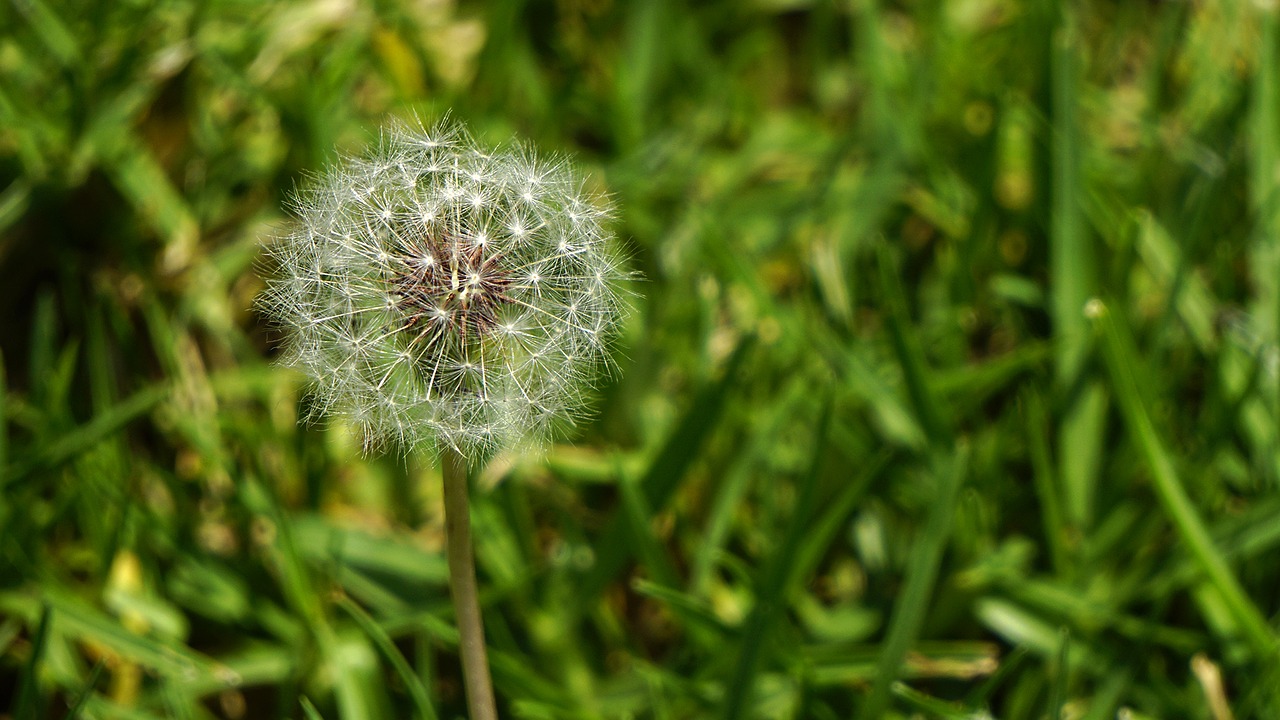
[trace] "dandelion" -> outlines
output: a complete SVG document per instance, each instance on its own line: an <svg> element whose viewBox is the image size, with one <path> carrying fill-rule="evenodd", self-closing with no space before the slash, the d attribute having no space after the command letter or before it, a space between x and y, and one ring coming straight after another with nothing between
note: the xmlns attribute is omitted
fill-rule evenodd
<svg viewBox="0 0 1280 720"><path fill-rule="evenodd" d="M303 370L314 382L315 413L350 419L370 446L389 444L406 451L445 446L476 462L499 449L544 443L556 429L573 423L584 407L584 391L603 362L623 311L617 286L625 274L602 225L609 211L601 199L589 196L564 160L541 161L524 147L481 148L457 124L445 123L423 132L400 124L385 133L377 149L365 157L348 159L295 198L296 228L268 249L279 274L262 299L263 308L281 325L285 341L283 363Z"/></svg>
<svg viewBox="0 0 1280 720"><path fill-rule="evenodd" d="M444 477L450 562L473 719L493 716L476 596L467 517L467 469L501 449L540 445L583 412L587 389L602 366L625 310L618 288L626 274L603 225L610 211L603 199L590 195L564 159L541 160L523 145L482 148L458 124L445 121L430 129L393 125L369 154L345 159L296 196L294 229L267 247L276 273L259 303L283 330L283 363L300 369L312 379L315 415L346 418L361 431L367 448L388 445L407 453L431 448L440 452Z"/></svg>

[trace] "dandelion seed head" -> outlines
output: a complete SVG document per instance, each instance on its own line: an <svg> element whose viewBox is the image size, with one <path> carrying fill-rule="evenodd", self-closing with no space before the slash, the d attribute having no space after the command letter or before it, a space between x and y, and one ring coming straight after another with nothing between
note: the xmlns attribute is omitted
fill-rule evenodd
<svg viewBox="0 0 1280 720"><path fill-rule="evenodd" d="M555 430L575 424L592 380L609 361L610 344L627 308L620 288L627 274L601 221L609 215L603 199L588 195L565 161L541 161L526 147L481 148L459 124L446 121L431 128L393 125L366 156L346 159L296 195L292 203L296 220L290 232L267 245L275 272L259 302L285 336L281 360L312 377L315 414L343 417L362 430L366 447L395 446L404 452L448 445L474 460L510 446L544 443Z"/></svg>

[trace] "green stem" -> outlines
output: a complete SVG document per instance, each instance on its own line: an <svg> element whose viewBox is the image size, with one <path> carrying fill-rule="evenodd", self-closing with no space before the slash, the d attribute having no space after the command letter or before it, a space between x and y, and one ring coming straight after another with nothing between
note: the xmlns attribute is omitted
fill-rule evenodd
<svg viewBox="0 0 1280 720"><path fill-rule="evenodd" d="M441 453L447 548L451 592L459 634L459 645L468 706L472 720L498 720L489 669L478 595L470 528L467 465L466 460L455 450L448 448Z"/></svg>

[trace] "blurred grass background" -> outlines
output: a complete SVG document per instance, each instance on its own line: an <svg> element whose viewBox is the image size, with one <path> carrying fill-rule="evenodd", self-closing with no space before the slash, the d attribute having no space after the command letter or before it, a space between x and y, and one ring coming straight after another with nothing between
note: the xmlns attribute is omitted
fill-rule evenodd
<svg viewBox="0 0 1280 720"><path fill-rule="evenodd" d="M274 342L252 310L259 243L280 229L287 195L313 171L369 142L389 116L458 117L492 143L517 134L550 151L571 152L621 207L616 229L646 278L596 421L540 459L501 457L481 474L474 509L482 590L501 712L516 718L1280 718L1280 658L1273 618L1280 605L1280 354L1280 41L1272 3L797 0L476 2L13 0L0 7L0 718L456 718L464 709L444 567L438 473L429 459L363 458L345 427L298 427L301 380L270 365Z"/></svg>

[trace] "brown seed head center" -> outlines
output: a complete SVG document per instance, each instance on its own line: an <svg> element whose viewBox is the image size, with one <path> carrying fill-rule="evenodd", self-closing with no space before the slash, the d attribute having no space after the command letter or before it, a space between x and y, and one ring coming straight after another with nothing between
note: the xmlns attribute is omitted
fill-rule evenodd
<svg viewBox="0 0 1280 720"><path fill-rule="evenodd" d="M410 334L410 343L432 345L446 341L455 341L461 345L480 340L496 325L501 308L513 302L508 294L511 284L510 274L503 266L501 253L493 251L486 242L459 243L447 237L429 239L398 258L400 270L391 280L392 294L405 322L403 329Z"/></svg>

